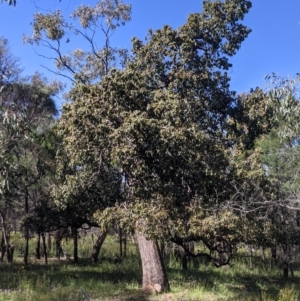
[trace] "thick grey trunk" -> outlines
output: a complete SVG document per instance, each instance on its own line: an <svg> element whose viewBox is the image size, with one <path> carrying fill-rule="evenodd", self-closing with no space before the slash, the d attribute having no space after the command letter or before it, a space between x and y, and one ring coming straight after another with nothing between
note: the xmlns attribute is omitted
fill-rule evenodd
<svg viewBox="0 0 300 301"><path fill-rule="evenodd" d="M146 237L140 234L136 233L136 236L140 253L142 265L143 279L143 290L155 291L158 293L164 292L169 290L169 284L165 268L160 252L157 241L148 240Z"/></svg>

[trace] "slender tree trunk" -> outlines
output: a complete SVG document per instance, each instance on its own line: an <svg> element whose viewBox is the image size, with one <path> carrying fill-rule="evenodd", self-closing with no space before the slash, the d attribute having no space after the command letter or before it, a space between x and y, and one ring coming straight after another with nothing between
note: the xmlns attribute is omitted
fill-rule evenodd
<svg viewBox="0 0 300 301"><path fill-rule="evenodd" d="M127 255L127 235L128 234L124 233L124 244L123 253L123 257L124 259Z"/></svg>
<svg viewBox="0 0 300 301"><path fill-rule="evenodd" d="M47 250L46 241L45 234L43 231L41 234L43 247L44 255L45 264L47 265L48 263L48 259Z"/></svg>
<svg viewBox="0 0 300 301"><path fill-rule="evenodd" d="M283 276L286 280L288 277L289 264L287 260L284 260L283 263Z"/></svg>
<svg viewBox="0 0 300 301"><path fill-rule="evenodd" d="M40 233L38 233L36 238L35 251L35 255L36 259L41 259L40 244L40 240L41 236Z"/></svg>
<svg viewBox="0 0 300 301"><path fill-rule="evenodd" d="M2 247L1 261L3 261L3 259L6 251L7 255L7 259L9 263L12 263L13 261L14 245L10 245L9 241L10 237L9 233L6 227L5 218L3 213L1 212L0 212L2 228L3 229L2 234L2 239L4 243L4 247Z"/></svg>
<svg viewBox="0 0 300 301"><path fill-rule="evenodd" d="M6 231L4 231L2 232L1 245L1 255L0 259L2 263L3 260L6 253L7 255L7 259L9 263L12 263L13 261L14 245L10 244L9 241L10 238Z"/></svg>
<svg viewBox="0 0 300 301"><path fill-rule="evenodd" d="M119 226L119 246L120 258L124 257L123 256L123 252L122 241L122 230Z"/></svg>
<svg viewBox="0 0 300 301"><path fill-rule="evenodd" d="M165 268L160 252L157 241L148 240L146 237L140 234L136 233L136 236L139 248L141 259L142 264L143 280L143 290L155 291L158 293L164 292L169 290L169 284Z"/></svg>
<svg viewBox="0 0 300 301"><path fill-rule="evenodd" d="M187 270L188 268L188 258L187 253L184 248L178 245L173 244L175 248L174 253L176 250L178 255L177 255L181 262L181 266L183 270ZM185 243L184 245L185 247L189 247L189 245Z"/></svg>
<svg viewBox="0 0 300 301"><path fill-rule="evenodd" d="M56 257L59 259L64 256L64 254L61 244L62 238L63 238L61 234L61 230L57 230L54 235L56 248Z"/></svg>
<svg viewBox="0 0 300 301"><path fill-rule="evenodd" d="M182 248L181 249L183 250L180 250L181 252L180 251L181 255L181 262L182 268L183 270L187 270L188 268L188 263L186 251Z"/></svg>
<svg viewBox="0 0 300 301"><path fill-rule="evenodd" d="M283 251L283 276L286 280L288 278L289 264L290 260L289 251L288 245L286 245L282 247Z"/></svg>
<svg viewBox="0 0 300 301"><path fill-rule="evenodd" d="M271 254L272 260L276 261L277 259L277 250L276 246L272 247L271 248Z"/></svg>
<svg viewBox="0 0 300 301"><path fill-rule="evenodd" d="M25 243L24 258L24 264L27 265L28 265L28 261L29 249L29 231L27 227L26 226L25 233Z"/></svg>
<svg viewBox="0 0 300 301"><path fill-rule="evenodd" d="M292 262L290 262L289 265L290 273L293 278L294 276L294 270Z"/></svg>
<svg viewBox="0 0 300 301"><path fill-rule="evenodd" d="M263 246L261 250L262 254L262 260L265 270L267 267L265 253L265 249Z"/></svg>
<svg viewBox="0 0 300 301"><path fill-rule="evenodd" d="M1 244L1 261L2 263L5 255L6 249L6 248L4 236L4 234L5 236L4 231L2 231Z"/></svg>
<svg viewBox="0 0 300 301"><path fill-rule="evenodd" d="M188 248L191 253L195 253L195 245L194 241L192 241L188 243Z"/></svg>
<svg viewBox="0 0 300 301"><path fill-rule="evenodd" d="M72 228L72 233L74 245L73 253L74 263L78 263L78 233L77 228L73 227Z"/></svg>
<svg viewBox="0 0 300 301"><path fill-rule="evenodd" d="M8 244L7 253L7 259L9 263L12 263L13 261L14 250L15 246L11 244Z"/></svg>
<svg viewBox="0 0 300 301"><path fill-rule="evenodd" d="M26 265L28 264L29 246L29 231L27 226L25 226L25 242L24 259L24 264ZM29 205L28 194L28 190L29 189L25 188L25 210L26 216L29 212Z"/></svg>
<svg viewBox="0 0 300 301"><path fill-rule="evenodd" d="M249 254L249 269L252 270L253 270L253 252L252 245L247 245L248 250Z"/></svg>
<svg viewBox="0 0 300 301"><path fill-rule="evenodd" d="M46 238L47 236L47 249L49 254L50 254L52 247L51 237L51 233L49 232L48 231Z"/></svg>
<svg viewBox="0 0 300 301"><path fill-rule="evenodd" d="M276 264L277 262L277 250L276 246L272 246L274 247L271 247L271 255L270 266L271 270L273 267L273 263Z"/></svg>
<svg viewBox="0 0 300 301"><path fill-rule="evenodd" d="M94 244L92 253L90 261L92 262L90 263L97 263L99 254L102 246L108 233L109 232L103 232L103 233L99 235L97 239L95 244Z"/></svg>

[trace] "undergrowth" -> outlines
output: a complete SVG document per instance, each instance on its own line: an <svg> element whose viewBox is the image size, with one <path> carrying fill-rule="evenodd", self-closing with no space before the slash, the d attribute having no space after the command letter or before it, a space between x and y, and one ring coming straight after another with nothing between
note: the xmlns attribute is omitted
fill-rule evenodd
<svg viewBox="0 0 300 301"><path fill-rule="evenodd" d="M42 260L35 260L32 252L29 266L22 265L22 256L16 256L13 265L6 262L0 263L0 301L81 301L85 300L81 292L81 288L86 292L92 301L105 300L125 301L134 300L138 301L159 300L195 301L199 300L212 301L216 300L231 301L241 300L250 301L289 301L300 300L299 286L300 282L300 274L296 269L293 277L287 280L283 279L280 267L271 267L263 265L258 258L254 264L254 270L249 270L248 258L236 258L233 262L233 267L217 268L204 263L190 264L188 271L182 271L180 264L175 258L171 257L167 264L167 270L171 289L169 293L161 295L147 295L140 291L142 276L139 257L136 253L136 246L132 243L128 244L127 256L120 263L113 260L114 254L118 254L119 247L117 242L113 237L109 237L105 242L101 251L99 263L95 265L89 264L88 256L91 252L92 242L87 238L80 245L80 260L78 264L65 260L49 259L49 264L45 265ZM72 249L71 242L64 242L64 250ZM34 251L34 242L32 240L30 250ZM15 250L23 250L20 246Z"/></svg>

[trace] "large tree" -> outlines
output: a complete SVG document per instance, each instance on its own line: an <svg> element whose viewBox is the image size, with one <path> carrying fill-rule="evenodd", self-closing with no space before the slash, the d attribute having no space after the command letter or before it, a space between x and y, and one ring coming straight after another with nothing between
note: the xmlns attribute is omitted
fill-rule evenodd
<svg viewBox="0 0 300 301"><path fill-rule="evenodd" d="M226 71L231 67L228 58L235 54L250 30L239 22L251 8L251 2L242 0L228 0L224 2L204 2L203 13L190 15L186 24L176 30L168 26L154 32L150 31L145 44L137 38L133 40L133 58L123 71L113 70L97 86L77 84L71 93L72 103L65 106L58 128L62 137L65 154L68 158L68 167L77 168L77 172L66 177L65 190L72 192L75 183L82 183L92 178L97 172L104 176L107 171L114 169L122 180L122 198L117 201L114 207L108 208L105 217L114 220L118 212L128 217L127 222L136 230L143 266L143 288L154 288L158 291L168 290L169 285L155 239L162 236L188 238L191 232L188 221L192 217L215 204L220 195L224 194L225 184L230 176L227 152L230 143L225 136L228 116L233 112L232 107L235 95L229 88L229 77ZM103 205L108 207L109 203L103 198Z"/></svg>

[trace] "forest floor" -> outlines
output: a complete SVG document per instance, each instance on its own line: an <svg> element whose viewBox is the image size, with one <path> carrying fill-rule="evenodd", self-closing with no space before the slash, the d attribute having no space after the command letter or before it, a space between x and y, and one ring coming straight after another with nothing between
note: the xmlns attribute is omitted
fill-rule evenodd
<svg viewBox="0 0 300 301"><path fill-rule="evenodd" d="M217 269L211 266L201 266L196 269L191 267L186 271L182 271L179 264L175 261L169 265L167 270L171 288L171 292L160 295L145 294L141 289L141 273L137 257L128 255L121 263L117 264L104 260L98 264L91 266L82 258L78 264L73 264L71 260L64 260L58 261L50 259L47 266L40 262L32 262L26 267L21 263L20 258L16 258L16 263L10 264L4 262L0 264L0 301L19 301L24 300L35 301L85 301L81 289L85 291L91 301L191 301L203 300L207 301L224 300L231 301L242 300L287 301L300 300L300 273L295 271L294 276L286 280L282 279L281 270L277 268L269 269L262 268L259 264L251 271L239 261L233 268Z"/></svg>
<svg viewBox="0 0 300 301"><path fill-rule="evenodd" d="M183 271L178 261L171 257L167 264L167 270L171 291L160 295L145 294L141 289L142 274L139 259L134 245L128 245L127 255L121 262L115 263L113 259L114 254L118 252L118 246L113 239L108 238L101 251L99 263L95 265L89 264L88 255L91 249L85 248L87 242L82 243L79 264L74 264L71 259L58 260L50 257L48 265L44 264L43 260L35 260L33 255L34 245L31 250L30 262L26 267L22 262L22 248L17 249L13 265L5 261L0 264L0 301L86 301L83 295L82 290L86 293L91 301L196 301L200 300L209 301L293 301L300 300L300 268L294 263L294 276L283 280L282 273L282 268L279 262L271 268L268 262L263 263L258 252L253 259L253 269L249 270L249 258L242 256L233 260L233 267L223 268L218 269L210 265L199 262L197 265L190 263L188 270ZM63 249L69 249L66 244Z"/></svg>

